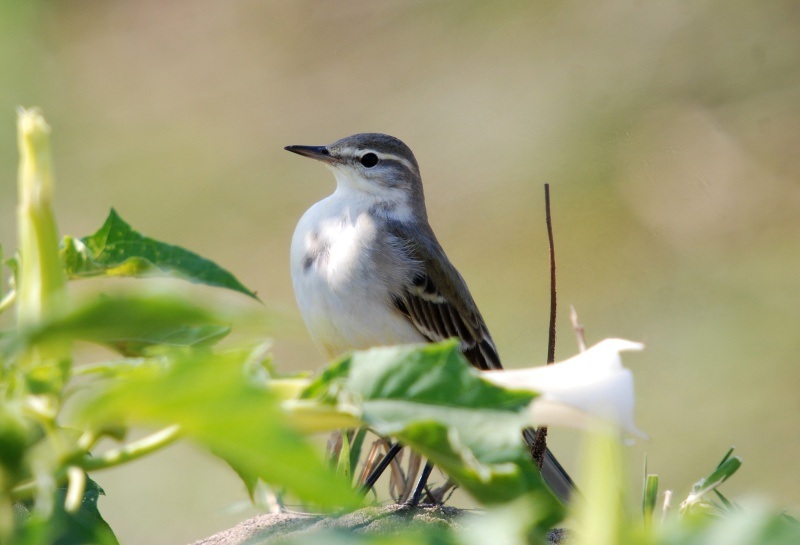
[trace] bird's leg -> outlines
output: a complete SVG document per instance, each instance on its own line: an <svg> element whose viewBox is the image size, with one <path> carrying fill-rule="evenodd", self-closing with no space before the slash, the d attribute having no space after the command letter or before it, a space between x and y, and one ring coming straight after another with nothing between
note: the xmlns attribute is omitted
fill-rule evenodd
<svg viewBox="0 0 800 545"><path fill-rule="evenodd" d="M421 457L416 451L411 451L409 457L407 469L406 480L403 490L398 496L397 503L402 503L408 500L412 495L416 483L416 479L421 467Z"/></svg>
<svg viewBox="0 0 800 545"><path fill-rule="evenodd" d="M361 489L362 494L366 494L374 485L392 461L402 449L402 445L398 442L393 444L387 453L369 475L365 481Z"/></svg>
<svg viewBox="0 0 800 545"><path fill-rule="evenodd" d="M413 494L410 500L405 505L412 507L417 507L427 486L427 481L433 469L433 464L428 460L420 476Z"/></svg>

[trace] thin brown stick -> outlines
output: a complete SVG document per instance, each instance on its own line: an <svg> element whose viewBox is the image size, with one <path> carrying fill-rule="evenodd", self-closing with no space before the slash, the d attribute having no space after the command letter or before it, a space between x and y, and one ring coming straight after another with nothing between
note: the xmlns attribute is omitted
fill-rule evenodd
<svg viewBox="0 0 800 545"><path fill-rule="evenodd" d="M548 330L548 340L547 365L554 363L555 357L556 329L557 303L556 280L556 269L554 247L554 242L550 204L550 191L549 184L544 184L545 198L545 216L549 245L550 269L550 318ZM543 426L536 429L534 441L530 448L531 454L537 466L541 469L543 464L545 454L547 447L546 441L548 432L547 427Z"/></svg>
<svg viewBox="0 0 800 545"><path fill-rule="evenodd" d="M401 450L392 460L389 467L390 471L390 494L397 504L400 502L399 498L405 487L407 479L402 469L402 460L404 452ZM385 446L386 452L388 456L391 446L387 443Z"/></svg>
<svg viewBox="0 0 800 545"><path fill-rule="evenodd" d="M412 494L416 478L421 468L421 455L413 451L410 452L406 477L406 485L400 496L399 504L409 499L410 495Z"/></svg>
<svg viewBox="0 0 800 545"><path fill-rule="evenodd" d="M550 319L548 331L548 344L547 365L554 363L555 357L556 329L557 302L556 279L556 265L554 247L554 240L551 215L549 183L544 185L545 193L546 222L549 245L550 269Z"/></svg>
<svg viewBox="0 0 800 545"><path fill-rule="evenodd" d="M359 486L363 486L371 472L378 463L377 458L380 446L379 441L374 441L369 452L363 463L362 471L357 482Z"/></svg>

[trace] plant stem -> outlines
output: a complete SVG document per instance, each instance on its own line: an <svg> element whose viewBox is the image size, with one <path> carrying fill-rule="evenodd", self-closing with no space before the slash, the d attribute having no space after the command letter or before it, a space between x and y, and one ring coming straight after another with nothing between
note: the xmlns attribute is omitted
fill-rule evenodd
<svg viewBox="0 0 800 545"><path fill-rule="evenodd" d="M16 290L12 290L4 296L0 302L0 315L13 305L16 299ZM0 278L0 283L2 280Z"/></svg>
<svg viewBox="0 0 800 545"><path fill-rule="evenodd" d="M173 425L131 443L121 448L109 451L98 457L91 457L87 455L77 460L70 460L70 467L62 467L54 473L53 477L58 485L62 485L68 481L68 472L76 469L87 472L110 468L142 457L167 446L180 438L180 429L179 425ZM38 484L37 480L29 480L13 488L10 494L14 501L19 501L33 497L37 490Z"/></svg>
<svg viewBox="0 0 800 545"><path fill-rule="evenodd" d="M181 434L180 426L173 425L131 443L121 448L108 451L97 457L85 457L80 465L87 471L93 471L110 468L142 457L167 446L179 438Z"/></svg>

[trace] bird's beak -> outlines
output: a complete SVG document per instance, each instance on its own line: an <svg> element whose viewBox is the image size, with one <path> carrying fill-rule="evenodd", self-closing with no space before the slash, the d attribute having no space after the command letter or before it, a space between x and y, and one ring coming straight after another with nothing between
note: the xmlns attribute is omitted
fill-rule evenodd
<svg viewBox="0 0 800 545"><path fill-rule="evenodd" d="M293 153L299 154L299 155L322 161L328 163L333 163L335 160L330 154L329 150L324 146L313 146L295 145L285 146L284 149Z"/></svg>

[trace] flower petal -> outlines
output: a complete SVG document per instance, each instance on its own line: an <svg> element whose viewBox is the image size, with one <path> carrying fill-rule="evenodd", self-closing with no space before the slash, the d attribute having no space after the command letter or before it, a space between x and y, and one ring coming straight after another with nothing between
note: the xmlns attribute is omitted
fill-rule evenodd
<svg viewBox="0 0 800 545"><path fill-rule="evenodd" d="M633 421L634 396L633 377L631 372L623 367L619 353L628 350L641 350L644 346L640 343L619 339L606 339L572 358L558 364L533 368L503 371L486 371L480 375L498 385L509 388L530 390L541 394L532 403L530 409L531 418L536 425L561 425L584 428L596 418L611 420L626 431L635 435L644 436L636 427Z"/></svg>

